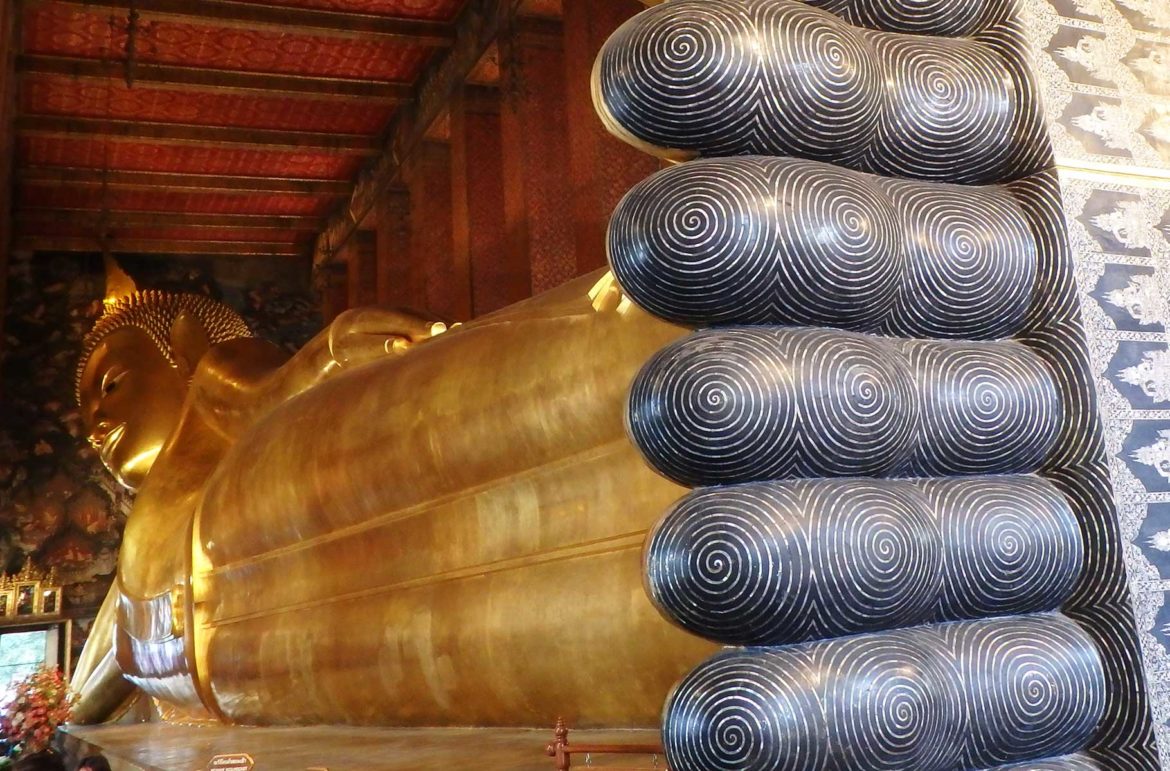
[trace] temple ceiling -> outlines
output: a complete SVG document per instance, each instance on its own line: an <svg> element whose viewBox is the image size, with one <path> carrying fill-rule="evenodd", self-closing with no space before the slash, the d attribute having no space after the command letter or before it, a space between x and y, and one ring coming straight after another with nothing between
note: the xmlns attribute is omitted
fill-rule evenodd
<svg viewBox="0 0 1170 771"><path fill-rule="evenodd" d="M383 155L384 137L402 108L413 100L422 74L453 47L462 0L100 0L25 0L21 6L18 104L16 118L15 217L17 248L39 251L99 251L105 246L116 252L297 256L310 254L329 219L346 210L360 172Z"/></svg>

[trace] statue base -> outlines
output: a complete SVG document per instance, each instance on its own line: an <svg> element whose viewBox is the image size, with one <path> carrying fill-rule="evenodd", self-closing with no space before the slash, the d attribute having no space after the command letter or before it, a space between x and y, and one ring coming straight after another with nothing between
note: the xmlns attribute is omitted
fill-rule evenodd
<svg viewBox="0 0 1170 771"><path fill-rule="evenodd" d="M291 727L190 726L154 722L128 725L67 726L58 737L68 768L74 768L83 756L100 753L107 757L114 771L189 771L206 769L213 756L246 754L252 757L256 771L283 769L290 771L446 771L453 769L477 769L481 771L555 771L555 760L546 755L546 748L554 740L553 729L363 728L340 726ZM653 730L573 730L572 744L656 744L660 734ZM630 757L597 755L590 758L592 767L629 767ZM585 765L585 757L573 760L573 766Z"/></svg>

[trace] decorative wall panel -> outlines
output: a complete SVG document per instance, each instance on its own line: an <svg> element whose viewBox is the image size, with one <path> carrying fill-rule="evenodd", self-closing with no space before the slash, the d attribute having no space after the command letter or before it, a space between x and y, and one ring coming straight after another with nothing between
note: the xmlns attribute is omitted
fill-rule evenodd
<svg viewBox="0 0 1170 771"><path fill-rule="evenodd" d="M1060 171L1068 225L1091 362L1100 401L1109 469L1115 493L1125 559L1162 768L1170 768L1170 605L1168 601L1170 538L1168 458L1170 447L1170 363L1166 334L1170 313L1170 140L1166 120L1170 113L1170 20L1165 3L1136 0L1032 0L1025 4L1027 26L1036 48L1035 61Z"/></svg>

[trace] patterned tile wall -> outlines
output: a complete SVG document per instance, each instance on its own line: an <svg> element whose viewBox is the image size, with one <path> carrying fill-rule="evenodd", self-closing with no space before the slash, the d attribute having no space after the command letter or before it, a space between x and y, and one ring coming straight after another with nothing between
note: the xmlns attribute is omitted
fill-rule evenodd
<svg viewBox="0 0 1170 771"><path fill-rule="evenodd" d="M1029 28L1035 31L1036 60L1061 176L1086 332L1096 380L1139 637L1143 651L1162 768L1170 768L1170 346L1170 3L1165 0L1027 0Z"/></svg>

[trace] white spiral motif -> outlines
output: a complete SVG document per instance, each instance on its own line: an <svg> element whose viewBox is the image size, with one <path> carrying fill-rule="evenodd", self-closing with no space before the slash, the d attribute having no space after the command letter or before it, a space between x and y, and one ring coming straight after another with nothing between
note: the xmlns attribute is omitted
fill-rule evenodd
<svg viewBox="0 0 1170 771"><path fill-rule="evenodd" d="M893 32L922 33L942 37L964 37L973 36L1007 20L1017 10L1013 0L987 0L983 2L956 2L952 0L899 0L892 2L885 0L803 0L809 4L829 11L858 26Z"/></svg>
<svg viewBox="0 0 1170 771"><path fill-rule="evenodd" d="M986 710L993 720L971 720L962 755L962 768L981 768L1032 758L1043 758L1075 751L1084 746L1083 735L1093 731L1103 711L1104 677L1099 651L1085 632L1071 622L1052 623L1058 617L1024 616L997 627L976 623L945 625L938 629L954 651L967 701Z"/></svg>
<svg viewBox="0 0 1170 771"><path fill-rule="evenodd" d="M930 407L919 411L918 438L909 467L912 476L936 476L959 472L991 473L1038 468L1055 441L1063 412L1055 376L1042 359L1014 343L980 343L903 341L898 344L908 361L920 403Z"/></svg>
<svg viewBox="0 0 1170 771"><path fill-rule="evenodd" d="M956 623L856 636L778 649L752 648L725 651L692 671L671 694L664 713L663 737L669 766L674 770L805 771L845 768L855 771L934 771L974 769L1064 754L1085 745L1105 710L1105 678L1101 657L1094 643L1078 626L1060 615L1033 615ZM1081 758L1064 758L1052 766L1025 764L1014 768L1078 770L1095 767Z"/></svg>
<svg viewBox="0 0 1170 771"><path fill-rule="evenodd" d="M806 480L750 484L694 491L669 510L648 536L644 553L646 585L653 602L667 618L699 636L730 645L781 645L926 623L1053 610L1069 597L1081 572L1083 551L1080 528L1067 500L1049 483L1035 476L923 480Z"/></svg>
<svg viewBox="0 0 1170 771"><path fill-rule="evenodd" d="M663 350L635 382L627 415L631 435L655 468L686 485L749 483L697 492L674 508L655 530L646 552L647 585L661 611L686 628L718 641L796 645L727 653L683 682L668 704L665 739L676 771L1001 769L1005 771L1156 771L1158 764L1108 472L1050 142L1044 129L1018 0L672 0L630 20L605 47L595 67L594 95L604 122L621 138L668 157L702 159L661 173L634 189L616 213L610 235L611 264L633 299L654 314L692 326L787 325L848 330L714 329ZM1059 604L1066 617L946 623L812 643L800 641L914 624L1049 610ZM758 481L864 475L843 481ZM1045 478L964 476L1027 472ZM935 477L911 482L873 479L906 475Z"/></svg>
<svg viewBox="0 0 1170 771"><path fill-rule="evenodd" d="M703 330L663 349L642 368L630 390L627 420L632 439L650 463L667 476L689 486L799 477L912 474L926 476L960 473L1018 473L1036 470L1056 440L1062 408L1052 372L1033 352L1014 342L980 343L901 341L830 330L751 327Z"/></svg>
<svg viewBox="0 0 1170 771"><path fill-rule="evenodd" d="M1043 760L1029 761L1016 764L997 766L989 771L1106 771L1103 767L1091 758L1085 755L1078 754Z"/></svg>
<svg viewBox="0 0 1170 771"><path fill-rule="evenodd" d="M1026 72L1015 66L992 32L972 38L941 38L876 31L852 25L833 14L793 0L677 0L645 11L622 26L602 48L595 71L597 106L610 123L635 142L675 152L712 156L755 154L802 157L885 174L968 183L1016 177L1039 170L1050 158L1038 104ZM1002 15L998 9L972 2L980 10L954 25L955 31L982 26ZM881 23L880 15L860 13L857 21Z"/></svg>
<svg viewBox="0 0 1170 771"><path fill-rule="evenodd" d="M609 224L609 262L626 292L646 310L673 322L700 326L729 323L819 325L908 336L980 339L1001 338L1019 331L1033 298L1037 267L1036 240L1020 206L1002 187L968 188L882 179L816 162L785 158L746 157L701 160L663 170L635 186L620 203Z"/></svg>

